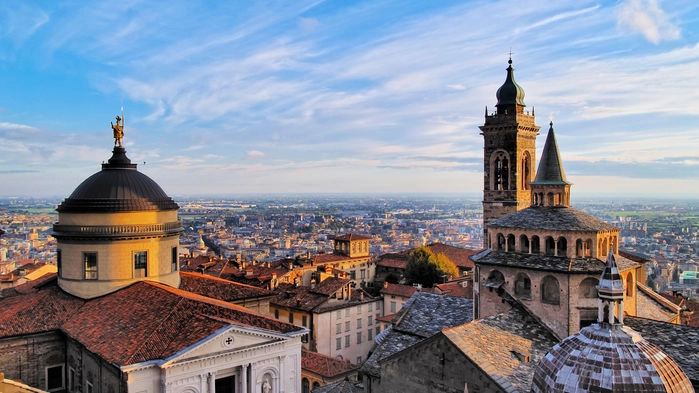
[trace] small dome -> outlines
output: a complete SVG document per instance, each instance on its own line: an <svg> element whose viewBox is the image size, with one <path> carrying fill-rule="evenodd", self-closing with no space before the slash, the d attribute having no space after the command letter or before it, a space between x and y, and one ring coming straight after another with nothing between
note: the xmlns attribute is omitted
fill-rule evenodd
<svg viewBox="0 0 699 393"><path fill-rule="evenodd" d="M517 84L514 78L514 69L512 66L512 61L511 58L508 62L507 75L506 80L502 86L496 91L497 107L504 105L516 105L525 106L524 99L525 94L523 88Z"/></svg>
<svg viewBox="0 0 699 393"><path fill-rule="evenodd" d="M178 205L164 192L158 184L147 176L136 170L137 164L132 164L126 155L125 149L117 146L113 151L113 155L106 164L102 164L102 170L94 174L82 182L57 208L57 212L119 212L149 210L169 210L178 209Z"/></svg>
<svg viewBox="0 0 699 393"><path fill-rule="evenodd" d="M603 324L594 324L584 328L577 334L570 336L554 346L539 363L533 377L532 392L664 392L694 392L691 383L679 366L667 355L659 349L642 338L640 334L630 328L621 326L613 327Z"/></svg>

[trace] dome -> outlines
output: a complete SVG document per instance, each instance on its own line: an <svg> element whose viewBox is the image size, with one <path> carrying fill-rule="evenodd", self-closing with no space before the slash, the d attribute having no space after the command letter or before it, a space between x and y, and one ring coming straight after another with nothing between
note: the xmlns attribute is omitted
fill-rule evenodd
<svg viewBox="0 0 699 393"><path fill-rule="evenodd" d="M136 169L137 165L131 163L124 148L118 146L113 149L113 156L109 159L108 163L102 164L102 170L94 174L82 182L57 208L57 212L122 212L148 210L169 210L178 209L178 205L165 193L157 183Z"/></svg>
<svg viewBox="0 0 699 393"><path fill-rule="evenodd" d="M507 75L506 80L502 86L496 91L497 105L495 106L508 105L515 105L525 106L524 99L525 94L523 88L516 83L513 73L514 69L512 66L512 61L511 58L508 62Z"/></svg>
<svg viewBox="0 0 699 393"><path fill-rule="evenodd" d="M691 383L679 366L666 354L642 338L640 334L630 328L619 326L611 327L605 324L593 324L582 329L578 334L572 335L553 347L537 366L533 377L532 392L693 392Z"/></svg>

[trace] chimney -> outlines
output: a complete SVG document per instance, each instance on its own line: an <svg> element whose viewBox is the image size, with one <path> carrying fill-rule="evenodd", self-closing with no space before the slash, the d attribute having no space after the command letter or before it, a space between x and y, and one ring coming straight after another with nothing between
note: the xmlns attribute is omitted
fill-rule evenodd
<svg viewBox="0 0 699 393"><path fill-rule="evenodd" d="M384 281L384 288L387 288L389 283L386 281Z"/></svg>

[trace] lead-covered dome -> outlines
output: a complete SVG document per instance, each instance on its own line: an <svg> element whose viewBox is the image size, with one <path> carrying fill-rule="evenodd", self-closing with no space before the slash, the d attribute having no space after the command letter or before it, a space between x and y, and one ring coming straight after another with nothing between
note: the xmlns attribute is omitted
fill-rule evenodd
<svg viewBox="0 0 699 393"><path fill-rule="evenodd" d="M57 208L58 212L120 212L150 210L169 210L178 209L178 205L167 195L157 183L137 170L137 165L131 163L123 147L116 146L108 163L103 163L101 171L94 174L82 182Z"/></svg>
<svg viewBox="0 0 699 393"><path fill-rule="evenodd" d="M497 107L505 105L514 105L525 106L524 99L525 93L523 88L517 84L514 78L514 69L512 66L512 61L511 58L508 62L507 75L506 80L502 86L496 91Z"/></svg>

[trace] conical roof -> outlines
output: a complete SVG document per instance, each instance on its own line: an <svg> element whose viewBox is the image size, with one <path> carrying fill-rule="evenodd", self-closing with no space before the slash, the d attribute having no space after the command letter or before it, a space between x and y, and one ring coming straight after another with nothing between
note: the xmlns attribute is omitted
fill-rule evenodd
<svg viewBox="0 0 699 393"><path fill-rule="evenodd" d="M529 184L536 185L538 184L563 185L571 184L567 181L554 132L552 122L551 122L536 175L535 180Z"/></svg>
<svg viewBox="0 0 699 393"><path fill-rule="evenodd" d="M512 59L510 58L508 62L507 75L505 82L496 92L497 103L497 107L504 105L518 105L525 106L524 99L525 94L523 88L517 84L514 78L514 69L512 66Z"/></svg>

